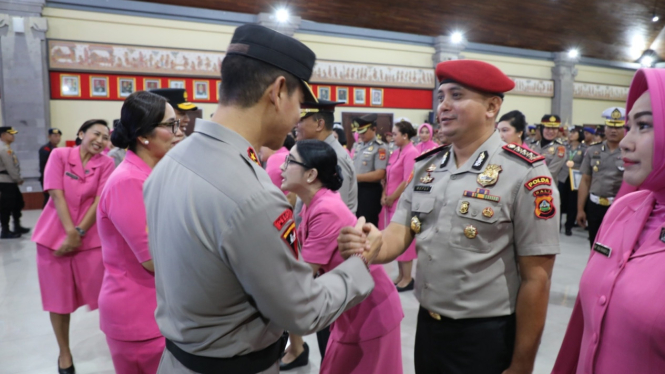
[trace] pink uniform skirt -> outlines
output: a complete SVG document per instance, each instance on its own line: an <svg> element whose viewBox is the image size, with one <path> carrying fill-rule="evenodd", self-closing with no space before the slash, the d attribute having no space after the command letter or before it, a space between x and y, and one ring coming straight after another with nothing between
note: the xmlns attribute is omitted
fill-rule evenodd
<svg viewBox="0 0 665 374"><path fill-rule="evenodd" d="M403 374L400 329L400 325L397 325L394 329L385 335L370 340L353 343L343 343L330 339L327 346L324 359L321 366L320 374L368 374L372 373L391 374Z"/></svg>
<svg viewBox="0 0 665 374"><path fill-rule="evenodd" d="M159 365L165 346L165 341L164 337L159 337L152 339L141 341L124 341L112 339L107 336L106 338L111 354L116 373L129 374L156 374L158 370Z"/></svg>
<svg viewBox="0 0 665 374"><path fill-rule="evenodd" d="M386 228L389 224L394 214L397 207L397 200L392 207L383 206L381 212L379 216L379 229L382 230ZM405 252L395 259L399 262L406 262L415 260L417 257L416 247L416 243L415 238Z"/></svg>
<svg viewBox="0 0 665 374"><path fill-rule="evenodd" d="M76 252L72 254L60 257L53 256L53 250L37 243L37 260L38 272L43 308L46 311L61 314L68 314L72 313L85 304L92 310L98 309L98 298L100 293L104 271L101 247Z"/></svg>

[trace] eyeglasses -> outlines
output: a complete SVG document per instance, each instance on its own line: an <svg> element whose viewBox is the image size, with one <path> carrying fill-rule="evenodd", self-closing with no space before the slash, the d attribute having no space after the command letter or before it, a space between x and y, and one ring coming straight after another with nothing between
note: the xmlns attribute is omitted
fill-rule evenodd
<svg viewBox="0 0 665 374"><path fill-rule="evenodd" d="M180 123L182 122L178 119L177 119L173 121L164 122L156 124L156 126L165 127L171 127L172 133L175 135L180 128Z"/></svg>
<svg viewBox="0 0 665 374"><path fill-rule="evenodd" d="M299 162L292 158L293 157L289 154L287 154L284 162L285 168L289 166L288 165L292 163L297 165L301 166L306 169L310 169L311 168L307 165L303 163Z"/></svg>

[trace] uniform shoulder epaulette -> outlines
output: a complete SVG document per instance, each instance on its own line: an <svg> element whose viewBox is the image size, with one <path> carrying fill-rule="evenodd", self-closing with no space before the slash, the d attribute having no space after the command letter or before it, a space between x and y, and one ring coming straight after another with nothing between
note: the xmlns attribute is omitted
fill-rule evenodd
<svg viewBox="0 0 665 374"><path fill-rule="evenodd" d="M378 139L376 139L376 143L380 145L383 145L384 144L383 141L382 141Z"/></svg>
<svg viewBox="0 0 665 374"><path fill-rule="evenodd" d="M602 141L598 141L600 142L594 142L589 144L588 146L591 147L589 146L593 146L597 145L602 144Z"/></svg>
<svg viewBox="0 0 665 374"><path fill-rule="evenodd" d="M416 162L427 158L438 153L448 147L448 145L442 145L440 146L424 152L419 156L415 158Z"/></svg>
<svg viewBox="0 0 665 374"><path fill-rule="evenodd" d="M501 147L506 151L517 156L523 160L531 164L545 159L545 157L537 153L530 150L514 144L508 144Z"/></svg>
<svg viewBox="0 0 665 374"><path fill-rule="evenodd" d="M554 142L558 142L556 143L563 145L565 144L564 141L559 138L558 138L554 140L556 141Z"/></svg>

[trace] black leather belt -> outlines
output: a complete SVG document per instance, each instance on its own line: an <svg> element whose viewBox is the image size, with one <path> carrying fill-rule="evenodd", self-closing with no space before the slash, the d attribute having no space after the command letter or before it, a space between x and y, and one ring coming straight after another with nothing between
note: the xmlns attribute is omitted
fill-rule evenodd
<svg viewBox="0 0 665 374"><path fill-rule="evenodd" d="M287 343L288 337L288 333L284 332L281 338L271 345L261 350L244 355L227 358L221 358L198 356L187 352L181 349L169 339L166 339L166 347L173 356L183 365L187 368L198 373L205 374L230 373L239 374L255 374L267 370L281 358Z"/></svg>

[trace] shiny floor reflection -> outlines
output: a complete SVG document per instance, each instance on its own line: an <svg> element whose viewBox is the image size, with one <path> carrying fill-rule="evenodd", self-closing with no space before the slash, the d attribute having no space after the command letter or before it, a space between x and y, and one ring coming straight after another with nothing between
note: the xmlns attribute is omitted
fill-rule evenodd
<svg viewBox="0 0 665 374"><path fill-rule="evenodd" d="M42 310L36 267L36 248L29 235L20 239L0 241L0 374L44 374L56 372L57 346L50 324L48 314ZM536 363L534 374L549 374L557 354L578 290L579 279L589 254L587 232L574 228L572 237L561 236L561 254L557 259L554 271L547 321ZM112 374L114 370L104 335L100 330L98 312L91 312L83 308L72 315L71 326L71 345L78 374ZM404 369L405 374L413 374L413 351L418 304L411 291L400 294L405 315L401 326ZM297 374L318 373L320 361L315 335L304 337L310 347L310 362L308 366L289 372ZM24 215L23 224L33 228L41 211L27 211ZM392 264L386 266L391 275L396 273L396 265Z"/></svg>

